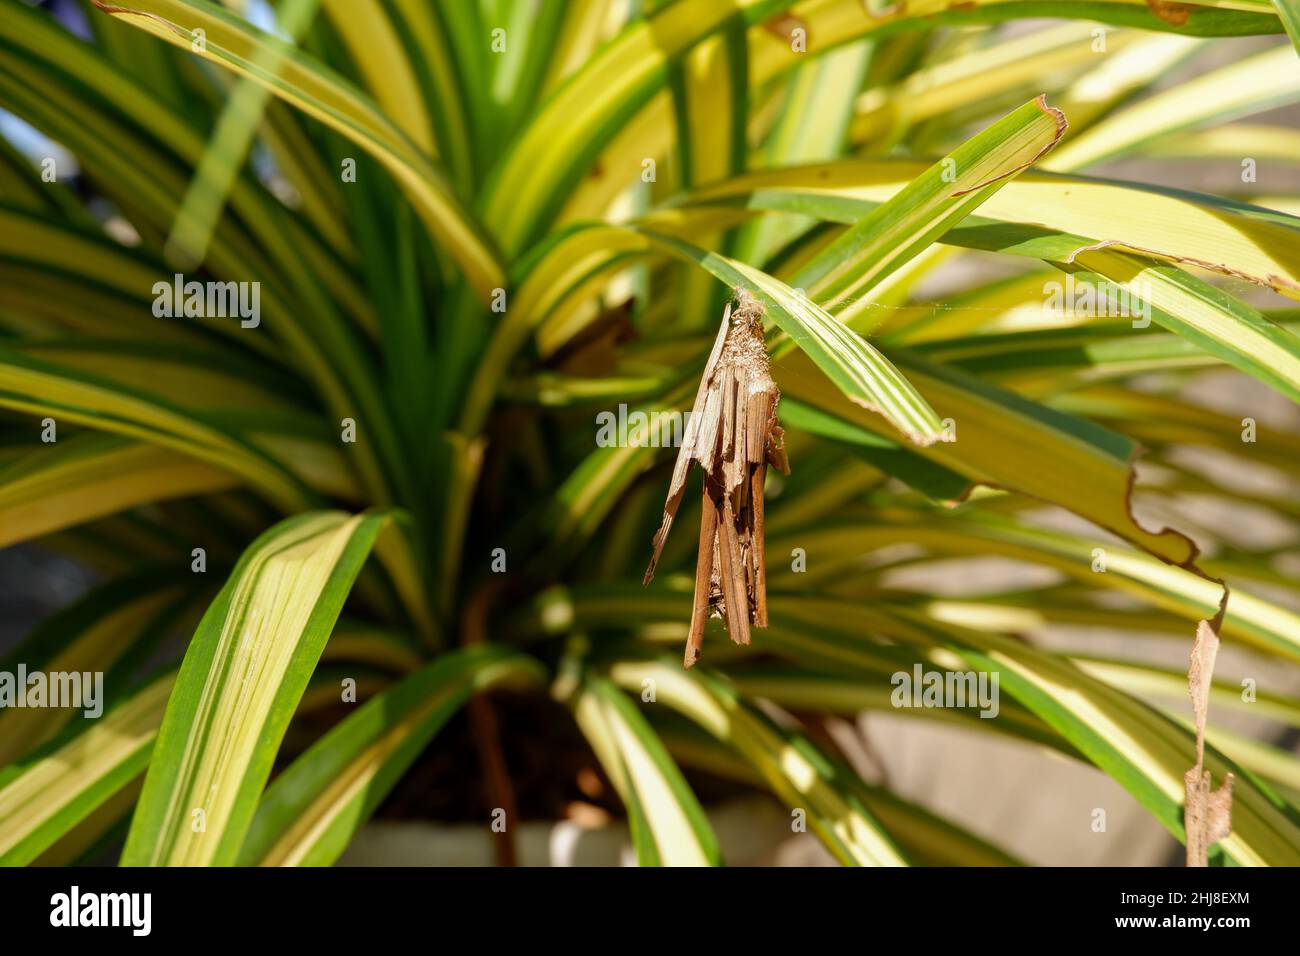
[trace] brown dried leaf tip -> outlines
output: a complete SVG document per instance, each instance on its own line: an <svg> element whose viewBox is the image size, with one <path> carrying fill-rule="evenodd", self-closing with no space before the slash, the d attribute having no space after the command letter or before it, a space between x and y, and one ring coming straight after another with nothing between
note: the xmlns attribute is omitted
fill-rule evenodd
<svg viewBox="0 0 1300 956"><path fill-rule="evenodd" d="M1203 621L1199 622L1191 656L1188 677L1196 728L1196 765L1184 774L1185 792L1184 822L1186 837L1186 860L1189 867L1208 867L1208 854L1212 844L1227 838L1231 831L1233 773L1227 773L1221 788L1214 789L1210 771L1204 768L1204 745L1212 677L1220 641L1218 630L1223 614L1221 605L1220 615L1213 622Z"/></svg>
<svg viewBox="0 0 1300 956"><path fill-rule="evenodd" d="M653 554L642 583L649 584L682 499L692 461L698 462L704 472L701 522L693 611L683 662L687 669L698 660L707 618L711 615L723 618L733 642L750 645L750 626L767 627L764 543L764 484L769 463L785 474L790 473L776 412L780 394L771 376L769 359L763 339L763 304L742 287L727 307L700 384L677 458L661 524L653 543Z"/></svg>

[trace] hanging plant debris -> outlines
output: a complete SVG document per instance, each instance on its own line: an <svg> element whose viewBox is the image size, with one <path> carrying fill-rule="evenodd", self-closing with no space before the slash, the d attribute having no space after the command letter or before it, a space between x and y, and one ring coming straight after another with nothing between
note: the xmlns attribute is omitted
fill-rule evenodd
<svg viewBox="0 0 1300 956"><path fill-rule="evenodd" d="M763 338L764 306L749 291L738 288L725 313L700 384L676 461L661 525L653 540L653 553L642 583L649 585L684 494L692 461L698 462L703 470L702 510L693 608L683 665L688 668L698 661L708 616L721 616L734 643L749 645L751 625L767 627L764 543L764 484L769 463L784 474L790 473L776 411L780 393L770 373L769 358Z"/></svg>

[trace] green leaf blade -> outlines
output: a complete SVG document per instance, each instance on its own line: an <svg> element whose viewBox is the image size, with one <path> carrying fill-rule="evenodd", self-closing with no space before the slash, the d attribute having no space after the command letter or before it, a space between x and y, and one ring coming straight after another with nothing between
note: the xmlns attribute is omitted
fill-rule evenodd
<svg viewBox="0 0 1300 956"><path fill-rule="evenodd" d="M381 514L346 515L339 512L318 512L287 519L252 544L201 622L185 658L171 698L122 859L123 865L199 865L233 863L253 814L279 744L351 586L388 517Z"/></svg>

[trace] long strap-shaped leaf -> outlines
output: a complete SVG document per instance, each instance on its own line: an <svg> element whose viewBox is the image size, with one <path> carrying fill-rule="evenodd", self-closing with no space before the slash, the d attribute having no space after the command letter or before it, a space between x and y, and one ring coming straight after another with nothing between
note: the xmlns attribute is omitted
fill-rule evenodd
<svg viewBox="0 0 1300 956"><path fill-rule="evenodd" d="M803 268L793 284L802 287L842 321L867 305L867 294L889 274L913 258L1022 171L1035 163L1056 145L1066 130L1066 117L1058 110L1048 107L1042 95L975 135L862 219Z"/></svg>
<svg viewBox="0 0 1300 956"><path fill-rule="evenodd" d="M0 865L53 865L72 860L119 821L126 818L135 802L176 677L174 669L154 680L114 706L84 731L69 728L35 754L0 771ZM318 668L303 699L303 709L337 703L339 683ZM344 673L360 674L353 666Z"/></svg>
<svg viewBox="0 0 1300 956"><path fill-rule="evenodd" d="M1110 777L1124 786L1174 835L1184 841L1182 804L1185 796L1181 781L1189 757L1193 756L1193 735L1154 710L1082 674L1072 664L1036 650L1020 641L963 631L955 637L967 647L958 651L974 668L999 672L1008 692L1074 744ZM1240 780L1234 790L1231 833L1220 844L1239 865L1297 865L1300 861L1295 842L1300 831L1293 810L1265 786L1229 763L1230 756L1208 751L1206 762L1218 779L1235 769Z"/></svg>
<svg viewBox="0 0 1300 956"><path fill-rule="evenodd" d="M195 169L194 176L180 204L167 241L174 262L192 268L202 261L217 221L223 214L228 194L239 175L258 127L262 122L270 95L268 88L247 79L231 88L214 126L210 141ZM296 43L316 15L320 0L285 0L277 10L278 27L288 40ZM255 68L274 74L278 72L279 48L267 46L259 50L253 62Z"/></svg>
<svg viewBox="0 0 1300 956"><path fill-rule="evenodd" d="M184 660L168 707L121 862L127 865L219 865L234 862L280 743L350 588L388 517L382 513L350 516L340 512L314 512L280 522L251 545L199 625Z"/></svg>
<svg viewBox="0 0 1300 956"><path fill-rule="evenodd" d="M1074 416L1064 416L964 374L899 355L908 382L919 390L925 405L954 420L956 440L924 444L917 453L969 480L1011 489L1069 508L1171 562L1182 565L1194 560L1195 548L1187 538L1171 530L1151 532L1138 525L1129 510L1130 464L1138 446L1121 435ZM732 282L757 271L658 234L602 225L574 229L548 246L522 286L515 305L501 326L469 396L478 420L490 401L493 381L503 372L507 358L531 328L554 314L560 294L631 256L649 256L662 250L694 257ZM845 399L850 389L839 382L850 373L818 374L810 353L795 349L776 362L774 371L785 394L878 433L884 424L857 403ZM596 482L626 482L648 464L652 448L598 449L573 476L568 491L590 497ZM794 310L815 306L777 286L777 292ZM599 520L593 510L577 510L587 520ZM1031 455L1050 444L1053 455ZM847 333L832 317L821 320ZM814 339L815 333L801 332L791 337Z"/></svg>
<svg viewBox="0 0 1300 956"><path fill-rule="evenodd" d="M1281 20L1297 51L1300 52L1300 2L1296 0L1273 0Z"/></svg>
<svg viewBox="0 0 1300 956"><path fill-rule="evenodd" d="M85 731L31 760L0 771L0 865L20 866L31 862L77 824L132 782L144 770L175 674L168 673L122 703Z"/></svg>
<svg viewBox="0 0 1300 956"><path fill-rule="evenodd" d="M41 445L0 471L0 548L147 503L230 489L238 483L236 476L165 448L115 436L95 434L76 435L52 446Z"/></svg>
<svg viewBox="0 0 1300 956"><path fill-rule="evenodd" d="M796 52L795 45L770 30L769 19L790 6L785 0L698 0L685 4L667 4L653 17L631 26L602 49L539 108L494 173L486 189L485 218L510 256L519 253L540 234L558 201L592 161L598 152L664 85L670 64L737 16L748 25L751 85L760 85L780 73L847 42L881 30L905 28L908 21L957 24L999 21L1024 16L1068 17L1208 34L1277 30L1277 20L1266 0L1249 8L1259 13L1208 9L1219 4L1198 5L1188 23L1178 28L1161 22L1144 0L1121 0L1108 2L1032 3L983 0L959 4L944 0L892 4L888 12L874 15L835 0L798 4L799 20L811 41L808 52Z"/></svg>
<svg viewBox="0 0 1300 956"><path fill-rule="evenodd" d="M1294 217L1208 194L1173 190L1147 184L1027 170L980 206L981 224L1021 224L1025 234L1031 229L1115 243L1158 257L1192 264L1286 292L1300 287L1300 253L1296 249L1299 221ZM910 160L842 161L752 173L695 192L641 221L651 229L692 234L711 227L711 221L680 220L687 209L720 205L803 214L833 223L856 224L879 203L889 201L925 170L924 164ZM961 236L950 233L943 241L964 246Z"/></svg>
<svg viewBox="0 0 1300 956"><path fill-rule="evenodd" d="M1182 840L1182 774L1194 759L1194 737L1174 722L1121 691L1093 678L1069 661L1035 649L1024 642L929 620L917 614L819 597L785 597L781 602L787 626L802 628L804 645L825 661L836 661L856 671L873 670L883 640L929 652L936 647L959 654L975 669L999 673L1002 688L1131 793L1174 835ZM1238 773L1239 784L1234 793L1233 834L1222 844L1235 861L1248 865L1295 865L1297 822L1293 810L1266 786L1243 772L1245 753L1234 766L1230 739L1225 756L1216 750L1206 754L1217 780L1228 770ZM678 702L675 684L671 697L664 694L668 668L653 674L642 665L617 665L614 679L635 687L644 676L654 676L660 698L707 727L708 711L688 712ZM681 614L677 596L660 593L646 595L664 603L664 617Z"/></svg>
<svg viewBox="0 0 1300 956"><path fill-rule="evenodd" d="M1185 264L1252 280L1292 296L1300 295L1300 260L1290 251L1300 237L1295 218L1207 197L1177 196L1073 179L1055 185L1048 179L1017 192L1023 204L1013 211L995 200L942 237L944 243L1041 259L1068 271L1090 271L1114 284L1116 298L1129 297L1134 316L1144 315L1291 397L1300 397L1300 336L1262 316L1258 311L1180 268ZM878 196L877 186L841 186L834 189L758 188L747 199L748 205L793 211L844 222L860 221L850 209L862 206L864 191ZM1106 202L1130 206L1108 223L1099 217ZM1088 227L1090 233L1057 231L1057 222ZM1169 238L1155 240L1152 225L1159 221ZM1149 255L1175 260L1174 266ZM997 214L997 219L982 218L987 211ZM1265 248L1277 249L1277 254L1259 252ZM1047 202L1034 207L1035 196ZM1213 240L1201 233L1204 224Z"/></svg>
<svg viewBox="0 0 1300 956"><path fill-rule="evenodd" d="M789 79L786 105L755 159L759 166L774 168L836 158L844 152L849 124L855 114L855 106L871 57L872 48L868 42L857 42L797 69ZM760 219L739 230L734 256L760 268L784 245L801 231L801 225Z"/></svg>
<svg viewBox="0 0 1300 956"><path fill-rule="evenodd" d="M1050 566L1087 583L1096 579L1094 550L1103 550L1107 587L1128 592L1193 621L1214 616L1224 591L1215 581L1126 547L1054 531L1023 527L995 518L967 521L944 515L943 520L900 521L841 518L833 528L809 529L768 542L773 554L796 544L819 556L824 567L849 568L855 559L875 548L904 541L948 555L1003 555ZM1224 635L1271 654L1300 661L1300 615L1242 588L1233 585L1223 626ZM792 572L780 567L772 569L769 580L788 583Z"/></svg>
<svg viewBox="0 0 1300 956"><path fill-rule="evenodd" d="M1024 395L1041 398L1057 394L1062 388L1094 383L1108 383L1145 372L1204 368L1218 365L1218 360L1176 334L1152 330L1140 334L1128 325L1086 325L1055 329L1013 330L937 339L920 343L918 351L931 360L951 365ZM1300 332L1300 324L1287 322L1283 327ZM1042 282L1042 275L1035 273L1035 282Z"/></svg>
<svg viewBox="0 0 1300 956"><path fill-rule="evenodd" d="M722 861L718 843L701 805L660 739L631 700L606 679L588 676L572 702L576 719L627 809L638 860L643 865L689 866L720 865Z"/></svg>
<svg viewBox="0 0 1300 956"><path fill-rule="evenodd" d="M20 353L0 347L0 407L54 418L56 422L70 422L155 443L240 475L282 507L299 508L311 500L298 480L279 464L228 432L148 394L95 376L28 357Z"/></svg>
<svg viewBox="0 0 1300 956"><path fill-rule="evenodd" d="M418 0L389 0L384 10L402 42L423 90L423 102L433 124L439 155L463 194L470 194L477 171L474 163L468 100L477 93L481 96L486 90L475 90L471 79L455 57L451 36L444 20L446 16L455 17L470 9L467 4L458 9L441 8Z"/></svg>
<svg viewBox="0 0 1300 956"><path fill-rule="evenodd" d="M94 709L112 705L129 676L174 623L188 598L178 585L185 581L176 574L142 567L137 572L102 584L40 623L6 655L0 657L0 672L12 673L22 664L30 672L101 675L103 680L81 677L84 708L0 707L0 766L30 755L66 729L96 724L100 715L90 716Z"/></svg>
<svg viewBox="0 0 1300 956"><path fill-rule="evenodd" d="M186 324L162 323L150 313L153 284L166 274L166 266L143 251L122 247L104 236L5 203L0 203L0 259L10 271L5 277L2 300L7 307L41 312L52 311L57 327L91 335L141 339L203 347L212 341L205 331L234 336L239 330L238 323L197 318ZM275 343L244 335L240 344L250 349L274 352ZM80 309L93 310L89 316L78 315ZM113 324L106 329L106 318Z"/></svg>
<svg viewBox="0 0 1300 956"><path fill-rule="evenodd" d="M962 145L950 157L926 171L884 205L876 208L802 271L796 282L811 289L817 301L795 292L779 280L745 264L680 241L649 233L656 241L732 285L746 284L770 305L774 320L853 401L880 413L912 441L927 446L942 435L942 423L913 387L871 345L837 323L818 302L839 299L832 312L855 311L871 287L936 239L1055 145L1065 130L1065 118L1039 99L1018 109Z"/></svg>
<svg viewBox="0 0 1300 956"><path fill-rule="evenodd" d="M1040 718L1142 803L1172 834L1182 840L1183 773L1195 758L1194 736L1145 704L1091 677L1066 660L1033 648L1023 641L937 623L911 613L886 611L842 601L811 598L785 601L783 606L806 625L810 641L821 641L847 661L860 648L873 647L882 639L922 648L945 647L960 655L971 669L999 674L1001 688ZM1227 770L1237 772L1239 781L1234 791L1233 834L1221 844L1234 860L1244 865L1296 865L1300 860L1295 837L1300 831L1291 809L1266 786L1245 773L1225 755L1207 749L1207 764L1219 780Z"/></svg>
<svg viewBox="0 0 1300 956"><path fill-rule="evenodd" d="M851 788L837 779L841 771L804 737L783 731L722 681L697 669L687 672L669 662L621 662L609 669L613 682L640 692L653 686L656 700L684 714L721 741L736 748L756 766L769 786L793 810L805 810L808 826L844 865L900 866L908 864Z"/></svg>
<svg viewBox="0 0 1300 956"><path fill-rule="evenodd" d="M692 261L729 285L747 287L766 304L770 318L794 341L851 402L881 415L912 442L927 446L941 439L943 426L937 415L907 379L882 355L862 337L841 324L815 302L761 270L673 238L649 234L661 248Z"/></svg>
<svg viewBox="0 0 1300 956"><path fill-rule="evenodd" d="M676 132L676 156L683 188L728 177L742 171L746 161L749 100L748 51L744 27L738 18L686 54L669 72ZM686 266L684 270L678 292L680 321L691 328L710 328L726 300L726 291L718 287L707 274ZM731 254L735 237L719 233L699 243Z"/></svg>
<svg viewBox="0 0 1300 956"><path fill-rule="evenodd" d="M1138 452L1138 444L1117 432L1096 425L1082 417L1064 415L952 369L902 356L909 375L938 410L955 423L955 441L938 443L917 451L930 461L978 483L1011 490L1065 507L1172 563L1185 566L1194 561L1198 550L1190 539L1173 529L1149 529L1138 523L1131 510L1132 462ZM876 430L874 418L853 407L822 382L806 374L807 358L793 351L775 365L776 378L785 392L839 418Z"/></svg>
<svg viewBox="0 0 1300 956"><path fill-rule="evenodd" d="M204 43L195 53L228 69L249 77L289 103L337 130L381 162L407 191L424 222L453 259L460 265L471 285L485 298L502 283L502 269L488 241L452 192L439 170L365 96L297 51L217 7L200 0L129 0L129 7L95 0L96 4L114 16L188 50L196 47L193 30L204 29ZM258 51L269 46L277 47L280 57L274 74L259 66Z"/></svg>
<svg viewBox="0 0 1300 956"><path fill-rule="evenodd" d="M1234 118L1295 102L1300 96L1300 63L1296 62L1294 51L1281 46L1234 62L1218 70L1200 75L1121 109L1066 145L1045 165L1050 169L1075 170L1112 160L1143 145L1199 125L1207 125L1224 117Z"/></svg>
<svg viewBox="0 0 1300 956"><path fill-rule="evenodd" d="M239 864L273 866L330 864L339 856L355 833L432 738L473 693L493 687L536 682L542 671L533 659L485 646L443 655L395 687L372 698L313 745L277 778L263 797L239 855Z"/></svg>
<svg viewBox="0 0 1300 956"><path fill-rule="evenodd" d="M163 101L137 86L129 76L43 14L17 14L18 25L0 19L0 97L12 102L10 108L64 144L93 172L97 185L144 234L170 231L193 166L201 162L203 140L194 128L164 107ZM392 500L377 460L400 461L388 416L379 412L379 399L367 356L335 305L335 299L358 312L365 327L373 328L374 320L351 276L304 226L247 175L233 182L229 198L232 215L217 221L205 262L212 274L233 279L260 275L263 309L270 333L288 346L288 356L308 374L337 419L352 416L368 422L371 441L346 444L346 454L355 460L378 503ZM78 109L86 85L99 90L108 106L89 113ZM268 335L239 335L240 344L280 355ZM230 335L232 323L209 320L209 326ZM170 145L177 155L156 148L158 142ZM134 287L137 295L152 285ZM400 466L387 471L401 477Z"/></svg>
<svg viewBox="0 0 1300 956"><path fill-rule="evenodd" d="M1022 861L919 805L883 788L856 781L855 792L918 866L1021 866ZM761 785L762 781L751 764L693 725L675 723L663 729L661 735L674 756L682 763L751 785Z"/></svg>
<svg viewBox="0 0 1300 956"><path fill-rule="evenodd" d="M764 668L751 677L745 670L732 675L738 687L746 695L770 700L787 709L829 710L850 715L873 710L894 712L896 687L889 681L892 674L909 671L918 662L942 669L948 665L945 652L916 648L905 651L881 650L882 669L868 673L856 673L858 660L870 667L874 648L860 647L847 656L853 662L825 660L833 672L819 673L796 669ZM1082 665L1077 659L1073 662L1088 674L1138 697L1148 690L1174 703L1159 702L1159 710L1168 717L1194 731L1194 721L1183 705L1187 694L1187 675L1150 669L1143 665L1102 665L1101 669ZM971 696L967 708L925 708L914 712L916 718L955 722L965 719L967 724L1058 749L1067 755L1083 756L1018 704L1002 700L996 719L980 719L978 705ZM1292 786L1300 781L1300 760L1273 746L1214 726L1207 731L1207 739L1220 751L1230 754L1241 766L1272 782ZM765 644L791 660L806 661L823 657L826 645L810 650L800 639L805 629L794 629L794 641L773 627L765 637ZM1219 698L1229 707L1253 707L1240 701L1240 689L1226 683L1219 688ZM1297 709L1293 701L1285 711L1274 701L1272 709L1293 725Z"/></svg>

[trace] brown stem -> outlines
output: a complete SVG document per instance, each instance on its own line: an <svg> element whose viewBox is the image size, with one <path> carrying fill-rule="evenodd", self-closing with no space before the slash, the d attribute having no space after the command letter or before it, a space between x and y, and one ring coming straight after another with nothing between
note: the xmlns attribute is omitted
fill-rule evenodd
<svg viewBox="0 0 1300 956"><path fill-rule="evenodd" d="M467 706L473 736L484 780L484 792L490 806L504 810L506 825L502 832L494 834L494 850L497 866L512 867L519 865L512 828L517 822L515 795L502 748L499 727L495 712L488 697L480 694L471 698ZM462 613L462 646L468 646L486 642L486 619L488 608L504 583L504 578L492 577L469 598Z"/></svg>

